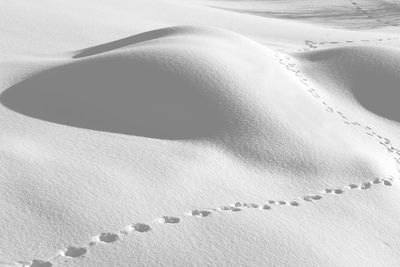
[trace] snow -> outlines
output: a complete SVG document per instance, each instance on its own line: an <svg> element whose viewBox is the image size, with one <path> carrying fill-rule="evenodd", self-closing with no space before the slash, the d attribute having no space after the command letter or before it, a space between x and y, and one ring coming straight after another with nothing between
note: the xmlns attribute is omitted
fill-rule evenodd
<svg viewBox="0 0 400 267"><path fill-rule="evenodd" d="M398 195L400 154L398 96L400 53L396 11L399 7L395 1L294 1L218 1L140 0L30 1L22 0L0 2L0 212L0 266L339 266L398 266L400 262L398 234L400 204Z"/></svg>

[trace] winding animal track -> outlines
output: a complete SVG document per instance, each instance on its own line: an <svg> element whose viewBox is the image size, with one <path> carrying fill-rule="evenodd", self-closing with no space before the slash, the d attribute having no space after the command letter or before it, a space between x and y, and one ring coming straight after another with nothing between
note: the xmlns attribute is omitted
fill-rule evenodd
<svg viewBox="0 0 400 267"><path fill-rule="evenodd" d="M258 209L266 211L273 210L272 206L281 207L286 206L297 207L301 206L301 202L312 202L321 200L323 194L329 194L338 195L342 194L347 190L365 190L377 185L392 186L394 180L391 176L385 179L378 178L372 181L367 181L360 184L353 184L345 185L340 188L330 189L328 188L323 190L320 194L303 196L295 200L268 200L263 203L258 204L254 203L236 202L232 204L209 210L193 210L185 214L195 217L203 218L211 215L215 212L239 212L243 210L243 208L252 209ZM59 257L72 258L76 258L83 257L88 251L90 247L99 244L105 244L105 245L119 241L123 235L130 235L132 232L145 233L152 231L150 224L140 223L135 223L125 227L125 228L118 233L102 233L92 238L92 241L86 246L79 247L69 246L65 251L61 251L58 255L48 260L33 260L32 262L23 264L21 261L19 266L42 267L49 267L53 266L52 261ZM152 223L176 224L180 223L184 216L177 217L169 216L164 216L156 220Z"/></svg>
<svg viewBox="0 0 400 267"><path fill-rule="evenodd" d="M348 190L352 191L357 190L368 190L375 186L392 186L395 181L394 177L383 177L357 184L353 183L334 188L327 188L316 194L304 195L297 199L281 200L268 200L261 203L248 203L239 201L232 204L205 210L195 210L185 213L186 216L201 218L211 217L213 213L241 212L244 209L259 209L265 211L273 210L273 206L279 207L283 207L287 206L296 208L308 203L322 200L324 194L337 195L342 195ZM11 263L9 266L43 267L53 267L53 261L60 257L69 258L80 258L85 256L91 247L98 245L107 245L117 242L122 239L124 235L128 235L133 233L144 234L152 231L151 223L172 224L170 225L178 224L186 217L182 216L164 216L155 220L148 224L139 222L125 226L119 233L105 232L99 234L93 237L87 245L79 246L69 246L65 249L60 251L56 256L46 260L19 261ZM400 150L394 147L389 139L377 133L372 127L353 120L327 103L310 83L308 79L302 73L290 56L277 53L276 56L281 65L298 77L299 82L303 84L312 97L321 103L325 111L337 115L348 127L356 127L375 140L380 145L386 148L387 152L392 154L392 158L396 161L398 167L400 163ZM312 49L318 49L317 45L330 44L337 44L375 41L380 42L386 40L396 40L400 39L398 36L384 39L334 42L323 42L305 41L307 47L301 51L306 51Z"/></svg>
<svg viewBox="0 0 400 267"><path fill-rule="evenodd" d="M282 65L288 70L294 73L297 77L300 83L302 83L309 93L313 97L319 102L323 105L325 111L339 116L343 123L350 127L354 127L359 129L363 131L367 135L374 138L377 143L385 148L392 156L393 160L395 160L397 164L400 164L400 150L396 148L392 145L390 140L386 137L380 134L369 125L363 125L362 123L352 120L348 115L344 115L341 111L337 110L326 102L312 85L309 81L296 66L291 57L287 55L283 56L279 54L274 55L277 57L280 64ZM391 182L386 181L387 184Z"/></svg>

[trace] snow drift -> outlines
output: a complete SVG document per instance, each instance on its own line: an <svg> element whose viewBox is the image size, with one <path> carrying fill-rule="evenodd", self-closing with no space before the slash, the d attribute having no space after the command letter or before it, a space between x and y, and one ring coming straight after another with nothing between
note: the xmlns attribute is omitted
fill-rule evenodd
<svg viewBox="0 0 400 267"><path fill-rule="evenodd" d="M292 17L290 21L228 11L239 7L230 2L220 4L223 9L210 7L209 2L164 0L146 1L87 1L80 3L44 0L40 5L25 1L1 3L6 25L2 23L0 63L0 161L0 266L234 266L398 266L400 261L398 233L399 204L398 197L400 152L397 103L399 57L395 21L382 15L387 9L352 1L334 3L335 13L330 16L329 25L344 27L351 24L353 29L375 29L371 31L339 30L296 21L321 21L309 10L322 9L319 2L312 7L304 1L290 7L296 11L296 17L279 13L280 18ZM283 3L267 3L280 12L287 9ZM239 6L247 9L245 1Z"/></svg>

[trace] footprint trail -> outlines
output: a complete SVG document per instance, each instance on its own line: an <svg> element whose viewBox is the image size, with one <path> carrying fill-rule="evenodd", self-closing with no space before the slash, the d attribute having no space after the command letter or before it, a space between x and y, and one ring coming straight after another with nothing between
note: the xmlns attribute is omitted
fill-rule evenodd
<svg viewBox="0 0 400 267"><path fill-rule="evenodd" d="M246 209L257 209L261 212L268 212L275 209L279 209L287 207L294 208L300 208L304 206L323 201L323 195L339 196L348 191L360 190L363 191L372 189L375 186L392 186L395 181L400 178L388 177L382 178L377 178L371 181L365 181L359 184L353 183L347 184L340 187L327 188L317 193L302 196L296 199L280 200L266 200L260 203L249 203L240 201L214 208L208 209L195 209L185 213L180 216L163 216L148 223L139 222L130 224L126 226L120 231L116 233L110 232L103 232L93 237L86 245L78 246L71 245L62 250L55 256L49 259L42 260L36 259L29 261L18 261L11 263L7 266L51 267L56 259L60 257L67 259L76 258L74 259L84 258L87 253L97 245L102 246L110 245L119 241L126 235L134 234L147 235L153 231L152 226L153 223L168 225L175 227L174 225L178 225L184 220L189 220L190 216L200 219L206 219L216 213L226 214L230 213L232 214L240 212ZM308 79L301 71L291 57L285 54L277 53L276 57L281 65L288 71L293 73L303 85L311 96L322 105L323 110L336 116L348 127L355 127L374 140L381 146L385 148L387 152L391 154L399 169L400 159L400 150L393 146L390 140L379 133L370 126L353 120L351 118L327 103L315 87L313 87ZM307 46L303 50L317 49L319 45L323 45L323 42L305 41ZM375 40L362 40L359 42L380 41L384 41L384 39L379 39ZM331 44L340 44L340 42L324 42ZM400 38L396 37L389 40L396 40ZM346 41L344 42L351 43L356 41Z"/></svg>

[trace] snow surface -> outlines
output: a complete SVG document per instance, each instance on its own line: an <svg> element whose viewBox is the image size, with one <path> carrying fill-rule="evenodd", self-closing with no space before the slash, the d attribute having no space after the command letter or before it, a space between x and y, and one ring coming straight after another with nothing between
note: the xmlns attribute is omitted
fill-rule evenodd
<svg viewBox="0 0 400 267"><path fill-rule="evenodd" d="M2 0L0 6L0 266L400 266L400 204L399 189L400 140L399 135L400 5L399 1L357 0L314 1L152 0L17 1Z"/></svg>

